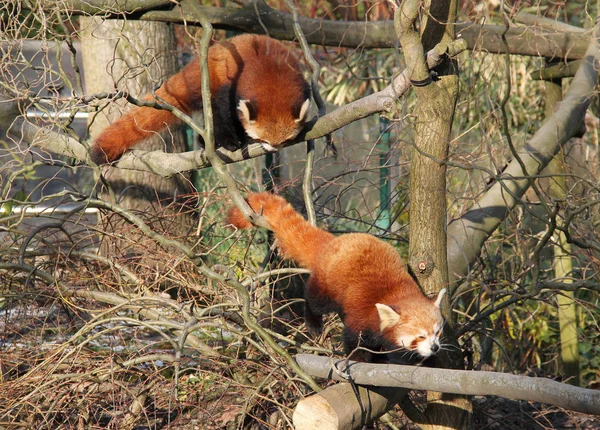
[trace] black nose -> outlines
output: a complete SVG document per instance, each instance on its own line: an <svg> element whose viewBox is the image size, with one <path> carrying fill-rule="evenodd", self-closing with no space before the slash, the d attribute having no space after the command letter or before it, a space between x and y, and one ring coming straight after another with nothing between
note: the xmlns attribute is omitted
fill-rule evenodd
<svg viewBox="0 0 600 430"><path fill-rule="evenodd" d="M440 348L438 344L433 344L431 348L432 352L432 353L436 353Z"/></svg>

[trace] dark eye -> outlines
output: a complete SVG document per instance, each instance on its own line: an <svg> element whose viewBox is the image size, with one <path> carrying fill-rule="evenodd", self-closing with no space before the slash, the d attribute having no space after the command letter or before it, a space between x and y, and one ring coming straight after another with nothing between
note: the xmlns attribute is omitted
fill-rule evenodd
<svg viewBox="0 0 600 430"><path fill-rule="evenodd" d="M422 335L418 335L420 336L417 336L417 340L420 341L422 341L426 339L426 336Z"/></svg>

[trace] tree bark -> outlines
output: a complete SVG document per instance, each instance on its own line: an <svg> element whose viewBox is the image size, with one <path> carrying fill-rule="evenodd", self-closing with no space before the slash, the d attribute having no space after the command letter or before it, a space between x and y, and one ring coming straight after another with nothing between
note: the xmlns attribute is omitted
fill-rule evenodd
<svg viewBox="0 0 600 430"><path fill-rule="evenodd" d="M458 78L456 64L451 60L447 60L436 69L440 78L425 86L414 86L417 99L415 118L415 147L412 154L410 177L409 250L408 265L426 295L433 296L448 284L447 245L446 234L447 217L446 196L446 163L454 113L458 92ZM420 39L412 27L418 15L418 2L405 0L395 15L396 31L399 36L408 70L414 71L410 77L413 82L431 79L425 64L422 53L440 43L453 42L457 5L455 1L450 0L425 3L420 27L422 31ZM470 399L462 395L433 392L428 392L428 404L423 414L410 414L415 408L403 408L409 417L425 429L465 428L469 426L472 410ZM435 358L436 366L463 369L461 349L457 347L449 351L441 351ZM444 335L446 343L458 346L452 330L453 322L447 299L442 308L447 322Z"/></svg>
<svg viewBox="0 0 600 430"><path fill-rule="evenodd" d="M394 406L409 391L390 387L378 387L356 386L356 393L350 383L343 382L332 386L321 392L301 400L295 408L292 419L296 430L330 430L362 428L364 425L368 425Z"/></svg>
<svg viewBox="0 0 600 430"><path fill-rule="evenodd" d="M166 78L178 70L176 38L170 24L134 21L106 20L96 17L81 17L81 29L83 58L86 74L86 92L90 94L123 90L137 98L147 95ZM102 165L101 170L103 178L99 196L102 200L118 204L122 208L138 211L149 218L160 212L164 215L166 206L173 205L169 210L181 210L179 199L182 194L189 194L192 188L183 174L163 177L147 172L141 172ZM104 236L101 246L101 252L106 255L119 256L136 256L141 257L140 253L155 249L156 245L142 234L130 228L124 220L109 215L99 221L107 232L127 232L122 240L111 234ZM172 128L161 135L143 141L139 145L146 149L160 149L166 152L185 152L185 137L182 127ZM108 124L129 108L124 99L101 104L101 110L89 120L89 128L92 139ZM185 216L165 217L158 228L170 235L186 236L189 230L191 218ZM142 259L140 269L145 267Z"/></svg>
<svg viewBox="0 0 600 430"><path fill-rule="evenodd" d="M90 94L123 90L139 99L149 93L164 79L178 70L176 38L169 24L134 21L106 20L96 17L81 17L82 51L86 76L86 92ZM180 177L162 178L149 173L104 167L102 172L118 197L120 204L126 207L144 209L149 202L167 198L172 198L174 194L189 191L189 187L183 184ZM89 130L92 137L96 135L115 119L119 117L130 107L124 99L109 102L98 114L91 117ZM164 134L164 138L151 138L139 144L146 150L161 149L167 152L181 152L185 150L185 137L181 128L175 128Z"/></svg>
<svg viewBox="0 0 600 430"><path fill-rule="evenodd" d="M350 361L346 367L346 360L331 361L331 358L308 354L300 354L295 357L299 365L309 374L319 378L325 378L338 381L347 381L346 372L356 384L374 387L394 387L421 390L427 390L468 395L495 395L517 400L537 401L584 413L600 415L600 391L575 387L569 384L557 382L550 379L486 371L473 371L400 365L389 365L365 363Z"/></svg>

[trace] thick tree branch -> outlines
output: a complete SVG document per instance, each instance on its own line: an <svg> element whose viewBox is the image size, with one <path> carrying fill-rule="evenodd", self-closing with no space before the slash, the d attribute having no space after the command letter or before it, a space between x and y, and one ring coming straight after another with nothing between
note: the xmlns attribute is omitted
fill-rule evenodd
<svg viewBox="0 0 600 430"><path fill-rule="evenodd" d="M544 29L548 31L570 33L584 33L586 30L582 28L578 27L562 22L557 19L552 19L520 11L513 17L514 21L525 25Z"/></svg>
<svg viewBox="0 0 600 430"><path fill-rule="evenodd" d="M526 178L539 174L559 150L579 129L591 100L597 82L600 63L600 52L598 44L598 27L597 25L585 56L570 86L567 94L554 113L523 148L518 153L518 157L512 160L494 185L460 218L450 223L448 227L448 260L449 274L451 282L467 274L470 265L479 254L483 244L519 201L531 182ZM525 172L520 166L525 166Z"/></svg>
<svg viewBox="0 0 600 430"><path fill-rule="evenodd" d="M576 73L581 63L581 60L577 60L570 62L562 62L531 72L530 75L533 80L548 80L546 81L556 80L569 77L573 77Z"/></svg>
<svg viewBox="0 0 600 430"><path fill-rule="evenodd" d="M423 82L430 78L430 74L425 59L425 55L419 34L415 28L415 23L419 15L420 9L420 2L416 1L403 1L401 7L394 12L394 23L395 29L398 39L401 43L403 53L407 66L409 78L413 81L418 81Z"/></svg>
<svg viewBox="0 0 600 430"><path fill-rule="evenodd" d="M466 40L469 50L480 50L492 53L506 53L501 34L505 32L511 54L539 56L566 59L579 59L584 56L587 45L587 39L584 34L578 34L547 32L535 27L512 27L508 31L502 26L484 25L468 22L456 23L456 30L460 37ZM336 21L301 17L299 23L309 43L330 46L374 48L397 47L397 40L392 21ZM295 40L291 15L272 9L261 0L247 3L243 8L223 8L203 6L202 11L216 28L258 33L264 33L267 27L271 36L282 40ZM183 0L181 4L181 10L175 9L168 11L152 11L141 15L139 19L152 20L163 20L181 24L183 16L188 23L200 23L188 5L188 0Z"/></svg>
<svg viewBox="0 0 600 430"><path fill-rule="evenodd" d="M55 10L68 9L69 13L80 14L99 14L103 15L111 14L118 15L139 13L145 11L168 7L173 5L172 0L129 0L120 2L103 0L31 0L30 2L32 9L38 7L48 10ZM23 7L28 8L25 4Z"/></svg>
<svg viewBox="0 0 600 430"><path fill-rule="evenodd" d="M381 91L348 104L308 124L304 131L292 145L310 139L317 139L333 132L357 120L379 112L392 112L395 108L397 99L407 92L410 87L410 82L405 71L395 78L392 83ZM0 129L8 130L11 136L43 150L71 157L81 162L90 163L86 146L63 133L47 128L42 128L28 122L19 116L18 101L0 93L0 105L7 114L0 116ZM165 153L161 151L152 151L134 150L125 154L115 165L119 168L151 172L158 175L166 177L185 172L210 166L204 150L200 150L182 153ZM267 151L259 144L253 144L233 152L220 147L216 149L219 158L226 164L237 162L265 155ZM439 64L446 54L452 56L456 55L465 49L465 41L459 40L441 50L436 48L427 54L428 67L432 68Z"/></svg>
<svg viewBox="0 0 600 430"><path fill-rule="evenodd" d="M349 375L356 384L384 387L397 387L421 390L428 390L467 395L495 395L517 400L537 401L584 413L600 415L600 391L581 388L547 379L487 371L471 371L397 365L388 365L352 362L346 367L346 360L338 360L334 362L328 357L306 354L300 354L295 357L299 365L312 376L340 381L346 381L344 373Z"/></svg>
<svg viewBox="0 0 600 430"><path fill-rule="evenodd" d="M171 22L181 24L185 22L200 25L200 13L217 29L223 29L264 34L267 28L270 36L284 40L295 40L291 15L271 8L262 0L247 2L242 8L230 7L223 8L208 6L191 7L194 0L183 0L174 9L165 9L174 2L165 0L114 2L103 0L62 0L50 2L45 2L42 7L48 10L64 9L67 4L69 13L107 14L107 10L115 16L125 14L134 14L135 19ZM456 32L467 41L469 50L478 50L501 54L505 53L505 47L501 35L506 32L506 37L511 54L574 60L583 58L587 45L587 37L581 32L574 33L549 32L539 27L511 27L507 32L504 26L483 25L469 22L456 23ZM300 25L309 43L328 46L375 48L397 47L397 42L392 21L337 21L300 17Z"/></svg>
<svg viewBox="0 0 600 430"><path fill-rule="evenodd" d="M65 133L61 132L54 128L48 127L40 127L33 124L24 119L20 105L20 101L14 98L9 97L0 91L0 131L8 136L24 142L43 151L52 152L61 155L74 158L79 161L90 163L89 154L87 148L75 139L70 137Z"/></svg>

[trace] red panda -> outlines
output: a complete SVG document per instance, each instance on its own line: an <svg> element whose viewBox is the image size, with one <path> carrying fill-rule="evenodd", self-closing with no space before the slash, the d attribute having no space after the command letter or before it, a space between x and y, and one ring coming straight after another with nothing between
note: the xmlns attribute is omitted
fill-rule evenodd
<svg viewBox="0 0 600 430"><path fill-rule="evenodd" d="M297 58L280 42L265 36L245 34L218 43L209 48L208 61L215 144L233 151L252 141L258 141L268 150L273 151L284 142L296 138L307 118L310 101L310 87L304 78ZM91 151L92 160L98 164L115 161L129 148L152 135L180 122L170 111L147 107L136 107L104 129L96 139ZM155 93L159 98L189 115L202 109L200 62L196 58L179 72L167 80ZM148 95L145 100L155 100L154 96Z"/></svg>
<svg viewBox="0 0 600 430"><path fill-rule="evenodd" d="M440 350L440 336L443 324L440 305L446 290L441 290L434 301L425 297L414 280L407 272L399 255L391 245L369 234L361 233L348 233L337 236L313 226L292 208L282 197L268 193L249 194L247 201L252 209L264 217L273 231L284 257L293 260L311 272L305 293L305 322L310 332L315 335L321 331L323 313L338 312L344 324L344 347L347 355L359 346L376 352L402 349L417 353L425 359ZM227 222L237 228L247 228L252 226L234 206L228 211ZM351 357L363 361L386 361L382 357L362 349Z"/></svg>

